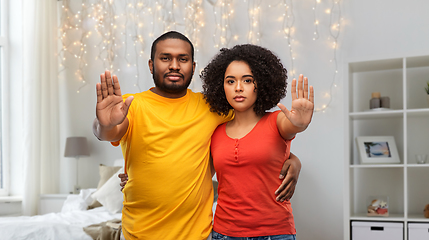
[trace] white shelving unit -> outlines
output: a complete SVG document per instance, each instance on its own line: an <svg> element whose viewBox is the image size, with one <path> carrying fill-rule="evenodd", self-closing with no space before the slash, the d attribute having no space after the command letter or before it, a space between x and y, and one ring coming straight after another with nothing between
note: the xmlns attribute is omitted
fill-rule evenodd
<svg viewBox="0 0 429 240"><path fill-rule="evenodd" d="M424 56L418 56L348 62L346 71L348 75L345 84L345 111L347 115L345 126L345 199L344 203L345 209L344 239L351 239L351 221L402 222L404 226L404 240L414 240L408 238L408 223L427 223L429 228L429 218L424 218L423 211L425 205L429 203L429 163L423 164L417 164L415 154L429 154L429 106L424 88L429 80L429 55ZM360 164L360 158L356 143L356 136L394 136L400 159L400 164ZM389 217L369 217L365 214L367 210L368 196L389 196ZM388 96L390 100L390 109L383 111L370 110L369 103L372 92L380 92L382 96Z"/></svg>

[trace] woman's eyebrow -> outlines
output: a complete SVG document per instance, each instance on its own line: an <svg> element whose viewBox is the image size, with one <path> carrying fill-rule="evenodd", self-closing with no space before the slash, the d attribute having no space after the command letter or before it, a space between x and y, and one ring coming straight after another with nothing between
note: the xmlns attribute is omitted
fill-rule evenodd
<svg viewBox="0 0 429 240"><path fill-rule="evenodd" d="M254 75L243 75L242 78L247 77L255 78L252 76ZM234 78L235 80L235 76L227 76L224 78Z"/></svg>

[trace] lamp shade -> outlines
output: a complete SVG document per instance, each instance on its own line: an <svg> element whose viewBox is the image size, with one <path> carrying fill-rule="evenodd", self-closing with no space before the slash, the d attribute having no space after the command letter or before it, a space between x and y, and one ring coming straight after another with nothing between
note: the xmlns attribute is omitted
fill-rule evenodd
<svg viewBox="0 0 429 240"><path fill-rule="evenodd" d="M66 144L64 156L67 157L73 157L78 158L76 157L90 156L86 137L68 137L66 141Z"/></svg>

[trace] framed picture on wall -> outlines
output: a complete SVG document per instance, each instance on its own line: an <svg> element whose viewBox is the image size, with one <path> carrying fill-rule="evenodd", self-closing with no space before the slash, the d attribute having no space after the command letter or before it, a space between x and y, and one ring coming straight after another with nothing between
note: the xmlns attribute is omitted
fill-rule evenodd
<svg viewBox="0 0 429 240"><path fill-rule="evenodd" d="M400 161L395 141L393 136L358 136L356 140L357 145L360 156L360 164L396 164L400 163Z"/></svg>

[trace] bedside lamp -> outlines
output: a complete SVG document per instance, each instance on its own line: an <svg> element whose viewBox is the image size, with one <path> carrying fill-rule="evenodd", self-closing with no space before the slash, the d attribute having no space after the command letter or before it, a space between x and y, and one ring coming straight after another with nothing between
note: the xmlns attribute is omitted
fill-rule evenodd
<svg viewBox="0 0 429 240"><path fill-rule="evenodd" d="M77 194L79 193L80 189L78 182L78 162L80 157L85 157L90 156L86 137L68 137L66 141L66 145L65 150L64 157L72 157L76 158L76 183L74 187L74 193Z"/></svg>

